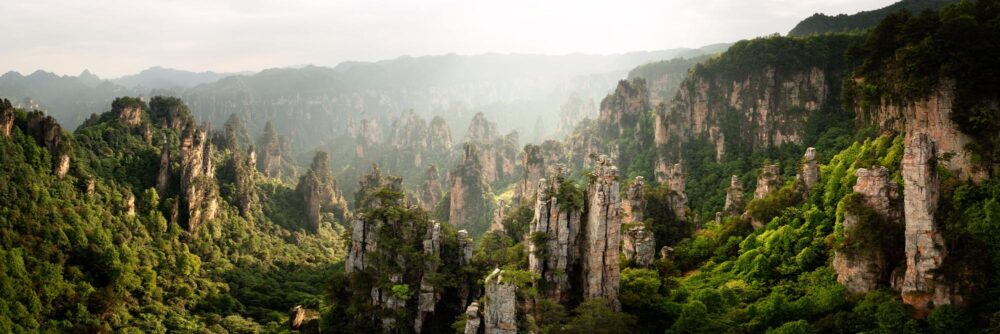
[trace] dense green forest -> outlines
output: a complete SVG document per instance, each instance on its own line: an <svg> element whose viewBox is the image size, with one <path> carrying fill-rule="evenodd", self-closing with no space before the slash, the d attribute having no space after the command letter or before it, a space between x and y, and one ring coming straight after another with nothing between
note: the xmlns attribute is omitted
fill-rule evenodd
<svg viewBox="0 0 1000 334"><path fill-rule="evenodd" d="M358 122L319 149L293 157L283 134L268 122L259 138L252 138L244 115L234 114L218 129L196 121L196 113L177 97L121 97L70 132L42 111L20 109L3 99L0 107L0 333L278 333L299 331L337 333L1000 333L1000 183L996 163L1000 141L1000 1L980 0L943 5L942 1L912 1L828 22L815 17L802 22L790 37L775 35L740 41L718 55L664 61L637 67L601 103L599 118L582 120L566 138L520 148L517 132L504 136L481 114L475 115L467 137L452 146L449 127L440 117L427 121L412 112L400 115L385 142L372 139L370 123ZM338 180L333 176L347 171L353 177Z"/></svg>

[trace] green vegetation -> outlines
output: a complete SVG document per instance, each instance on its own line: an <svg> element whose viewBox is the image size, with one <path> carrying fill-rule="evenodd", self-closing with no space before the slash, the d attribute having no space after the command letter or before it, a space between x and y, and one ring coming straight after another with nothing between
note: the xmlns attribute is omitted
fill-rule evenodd
<svg viewBox="0 0 1000 334"><path fill-rule="evenodd" d="M787 35L792 36L801 36L817 34L841 32L859 32L871 29L877 25L887 16L902 11L908 11L912 13L919 13L928 9L936 9L954 1L952 0L902 0L886 7L875 10L859 12L851 15L843 14L832 16L819 13L813 15L797 24Z"/></svg>

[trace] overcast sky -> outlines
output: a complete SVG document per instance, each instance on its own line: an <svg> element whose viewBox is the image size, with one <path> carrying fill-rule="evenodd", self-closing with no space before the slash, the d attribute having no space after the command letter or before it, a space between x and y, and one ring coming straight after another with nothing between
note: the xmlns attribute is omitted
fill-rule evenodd
<svg viewBox="0 0 1000 334"><path fill-rule="evenodd" d="M774 33L787 33L798 21L817 12L832 14L874 9L891 4L893 0L620 0L609 1L537 0L425 0L413 1L391 0L89 0L0 0L0 29L5 37L0 42L0 72L15 70L26 74L38 69L74 75L86 68L104 78L114 78L156 65L196 71L239 71L308 64L332 66L342 61L392 59L401 55L476 54L489 52L559 54L579 52L601 54L705 45L739 40Z"/></svg>

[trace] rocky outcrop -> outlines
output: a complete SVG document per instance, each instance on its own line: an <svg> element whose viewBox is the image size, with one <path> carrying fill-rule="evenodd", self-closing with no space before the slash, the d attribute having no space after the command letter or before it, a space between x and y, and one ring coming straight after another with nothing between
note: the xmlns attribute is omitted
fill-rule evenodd
<svg viewBox="0 0 1000 334"><path fill-rule="evenodd" d="M437 272L440 261L441 249L441 226L438 222L430 225L423 243L423 249L426 259L424 264L425 270L420 282L420 293L418 297L417 314L414 324L414 332L421 333L427 319L430 316L435 312L435 307L437 303L441 298L441 292L437 290L430 280L428 274Z"/></svg>
<svg viewBox="0 0 1000 334"><path fill-rule="evenodd" d="M972 137L962 132L956 123L952 120L951 115L955 101L955 85L953 80L943 80L931 94L921 100L903 103L893 103L885 101L868 109L856 108L859 120L873 123L878 125L880 129L904 132L909 136L924 134L936 144L937 152L941 155L955 155L949 159L942 159L938 162L944 167L954 171L961 180L970 179L977 182L984 180L989 176L988 168L972 163L973 153L965 148L974 141ZM860 83L865 80L857 77L856 82Z"/></svg>
<svg viewBox="0 0 1000 334"><path fill-rule="evenodd" d="M922 133L909 134L905 143L904 154L901 164L901 172L904 184L905 244L906 271L900 286L903 301L916 309L919 315L926 315L935 306L953 304L960 299L942 279L938 270L944 262L947 252L942 235L942 231L935 220L939 197L939 177L937 173L937 145L930 135Z"/></svg>
<svg viewBox="0 0 1000 334"><path fill-rule="evenodd" d="M806 120L810 113L820 110L832 96L829 82L838 82L836 78L819 67L808 67L803 70L789 71L766 65L742 76L730 76L726 69L718 69L713 66L707 66L696 71L683 82L673 102L668 107L656 109L654 141L657 145L668 145L675 148L696 137L706 138L716 149L716 160L721 159L727 147L737 148L742 151L753 151L790 143L800 144L804 137Z"/></svg>
<svg viewBox="0 0 1000 334"><path fill-rule="evenodd" d="M116 98L112 104L112 112L120 123L128 127L138 127L142 122L142 112L143 104L138 98L122 97L124 98Z"/></svg>
<svg viewBox="0 0 1000 334"><path fill-rule="evenodd" d="M485 229L493 215L490 211L489 186L484 178L480 155L482 154L476 144L466 143L463 147L463 160L449 175L450 202L449 209L449 222L452 226L461 227L468 225L482 225L476 227Z"/></svg>
<svg viewBox="0 0 1000 334"><path fill-rule="evenodd" d="M290 312L289 317L289 329L305 333L320 333L320 315L317 311L304 308L300 305L296 305Z"/></svg>
<svg viewBox="0 0 1000 334"><path fill-rule="evenodd" d="M347 131L349 135L355 142L355 158L366 158L368 149L382 143L383 134L381 126L377 120L369 119L362 119L358 120L350 120Z"/></svg>
<svg viewBox="0 0 1000 334"><path fill-rule="evenodd" d="M645 112L650 110L649 97L645 79L635 78L631 80L620 80L614 92L601 101L598 119L601 129L601 133L610 138L617 138L626 134L626 131L630 131L630 135L639 133L640 116Z"/></svg>
<svg viewBox="0 0 1000 334"><path fill-rule="evenodd" d="M617 167L613 166L609 158L602 155L597 158L592 173L592 179L585 196L586 219L583 230L584 238L583 268L584 298L606 298L616 310L620 309L618 293L620 277L619 253L621 240L622 211Z"/></svg>
<svg viewBox="0 0 1000 334"><path fill-rule="evenodd" d="M500 136L495 123L490 121L480 112L475 115L471 121L465 137L465 143L475 145L479 150L479 162L484 180L491 184L499 180L514 177L515 167L518 162L517 158L520 149L518 145L519 137L518 132L512 132L505 136Z"/></svg>
<svg viewBox="0 0 1000 334"><path fill-rule="evenodd" d="M515 192L515 204L517 203L529 201L531 196L538 188L538 182L543 176L546 170L545 158L541 146L529 144L525 146L522 158L523 173L522 178L516 187Z"/></svg>
<svg viewBox="0 0 1000 334"><path fill-rule="evenodd" d="M516 286L504 277L504 272L499 269L495 269L491 274L487 276L484 283L485 287L485 294L486 302L484 306L483 326L486 334L517 334L517 313Z"/></svg>
<svg viewBox="0 0 1000 334"><path fill-rule="evenodd" d="M643 176L637 176L632 183L631 182L625 192L625 197L622 204L623 212L623 221L630 222L640 222L644 221L645 200L644 192L645 182Z"/></svg>
<svg viewBox="0 0 1000 334"><path fill-rule="evenodd" d="M506 201L502 200L498 200L494 212L493 218L490 225L489 230L490 232L497 231L501 231L501 232L505 230L503 222L506 217L507 205Z"/></svg>
<svg viewBox="0 0 1000 334"><path fill-rule="evenodd" d="M157 193L162 197L166 196L170 190L171 182L171 151L166 137L164 135L163 142L160 154L160 160L156 184Z"/></svg>
<svg viewBox="0 0 1000 334"><path fill-rule="evenodd" d="M732 175L730 181L730 185L726 192L726 197L723 214L730 216L741 215L744 205L743 195L744 196L742 183L737 175Z"/></svg>
<svg viewBox="0 0 1000 334"><path fill-rule="evenodd" d="M437 161L447 156L452 148L450 129L441 117L436 117L429 126L424 120L411 110L403 113L400 118L394 121L388 140L388 145L392 150L392 156L387 157L397 162L393 165L405 168L419 167L428 161ZM372 139L366 139L365 142L371 145Z"/></svg>
<svg viewBox="0 0 1000 334"><path fill-rule="evenodd" d="M351 222L351 241L344 270L348 273L366 270L369 264L369 254L373 253L377 247L376 233L379 227L386 222L378 217L370 217L363 212L355 214ZM394 191L402 191L402 179L383 176L378 166L373 166L372 171L359 181L358 200L358 206L372 210L376 210L384 206L402 204L402 198L397 202L383 203L381 199L367 195L384 187Z"/></svg>
<svg viewBox="0 0 1000 334"><path fill-rule="evenodd" d="M666 182L670 191L668 195L668 202L678 221L687 221L687 204L688 200L685 192L686 188L686 177L683 166L679 163L673 165L668 169Z"/></svg>
<svg viewBox="0 0 1000 334"><path fill-rule="evenodd" d="M654 236L652 232L646 230L644 226L640 224L631 228L625 233L623 242L622 251L626 260L633 261L637 266L646 267L652 265L656 253Z"/></svg>
<svg viewBox="0 0 1000 334"><path fill-rule="evenodd" d="M573 207L573 203L561 203L559 194L566 177L566 167L554 168L549 178L539 180L533 217L529 227L529 270L538 275L543 284L538 284L541 295L552 300L565 303L569 300L570 280L576 274L574 265L579 257L579 246L578 237L581 231L582 208Z"/></svg>
<svg viewBox="0 0 1000 334"><path fill-rule="evenodd" d="M780 177L781 176L777 165L773 164L768 164L763 166L757 179L756 188L754 194L754 199L759 199L765 197L772 192L780 188L781 184Z"/></svg>
<svg viewBox="0 0 1000 334"><path fill-rule="evenodd" d="M258 197L256 191L256 183L257 173L255 168L256 164L256 154L252 145L246 153L234 152L226 167L228 171L233 178L233 183L235 187L235 195L236 205L240 212L240 215L247 219L251 218L251 211L258 201Z"/></svg>
<svg viewBox="0 0 1000 334"><path fill-rule="evenodd" d="M464 330L464 334L478 334L479 328L481 325L481 320L479 314L479 305L477 302L473 302L467 307L465 312L466 318L466 325Z"/></svg>
<svg viewBox="0 0 1000 334"><path fill-rule="evenodd" d="M891 181L888 169L880 166L870 169L860 168L856 171L857 181L854 187L855 196L860 196L860 202L846 204L841 225L844 235L849 234L860 224L899 224L900 213L896 204L899 195L897 184ZM837 279L849 293L865 293L877 289L879 285L887 282L889 273L889 254L884 253L883 248L865 249L860 249L856 247L844 247L836 251L832 266L838 273ZM861 205L875 213L874 217L857 212L864 209L855 208L856 205ZM872 220L862 222L862 219Z"/></svg>
<svg viewBox="0 0 1000 334"><path fill-rule="evenodd" d="M14 111L9 100L5 99L0 100L0 134L5 138L9 138L12 132L14 119Z"/></svg>
<svg viewBox="0 0 1000 334"><path fill-rule="evenodd" d="M328 154L323 151L317 152L309 169L300 179L296 190L304 202L307 219L307 227L313 231L318 231L322 219L321 212L333 212L338 218L343 220L348 218L347 203L339 189L335 180L331 173Z"/></svg>
<svg viewBox="0 0 1000 334"><path fill-rule="evenodd" d="M819 166L816 157L816 151L814 147L809 147L804 155L796 177L796 179L798 186L802 187L802 194L809 194L811 191L819 181Z"/></svg>
<svg viewBox="0 0 1000 334"><path fill-rule="evenodd" d="M272 178L281 178L284 165L284 141L282 137L278 136L269 120L264 127L263 133L258 141L257 146L258 152L257 170L267 177Z"/></svg>
<svg viewBox="0 0 1000 334"><path fill-rule="evenodd" d="M181 162L180 188L181 194L181 221L186 222L188 231L194 233L203 222L214 219L217 208L218 189L214 179L214 171L211 158L212 145L209 143L207 131L191 124L184 132L181 142L181 150L180 154Z"/></svg>
<svg viewBox="0 0 1000 334"><path fill-rule="evenodd" d="M28 113L26 123L26 133L34 139L38 145L45 147L49 152L52 158L53 172L57 177L62 178L66 176L70 167L70 146L64 139L63 130L56 120L40 111L33 111Z"/></svg>
<svg viewBox="0 0 1000 334"><path fill-rule="evenodd" d="M424 179L418 189L416 199L417 205L421 207L424 210L429 212L434 210L435 206L441 201L443 190L439 178L439 174L438 167L433 164L429 164L424 174Z"/></svg>
<svg viewBox="0 0 1000 334"><path fill-rule="evenodd" d="M460 253L459 266L466 266L472 264L474 241L467 231L463 229L458 231L458 249ZM471 288L473 284L471 279L467 281L460 283L459 288L460 305L465 305L470 297Z"/></svg>

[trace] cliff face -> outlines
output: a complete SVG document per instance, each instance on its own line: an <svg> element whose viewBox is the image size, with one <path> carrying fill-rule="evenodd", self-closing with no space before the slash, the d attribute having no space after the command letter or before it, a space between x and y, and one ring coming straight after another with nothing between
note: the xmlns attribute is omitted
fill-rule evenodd
<svg viewBox="0 0 1000 334"><path fill-rule="evenodd" d="M531 239L528 245L529 253L529 270L538 275L544 282L544 290L539 291L541 295L552 300L565 303L569 300L571 278L577 275L574 265L579 257L579 238L581 227L582 208L574 208L571 203L560 203L559 198L561 187L566 180L566 168L555 168L549 179L540 179L538 183L534 215L529 227L529 231Z"/></svg>
<svg viewBox="0 0 1000 334"><path fill-rule="evenodd" d="M424 274L421 278L420 285L420 293L418 297L418 311L413 330L417 333L421 333L426 321L427 317L434 313L436 304L441 298L441 294L431 282L427 273L436 273L440 262L441 246L441 224L435 223L429 227L424 240L422 244L424 253L427 258L424 265Z"/></svg>
<svg viewBox="0 0 1000 334"><path fill-rule="evenodd" d="M486 334L517 334L516 293L516 286L511 282L505 280L504 272L499 269L495 269L485 280L485 296L487 301L484 306L484 311L483 324Z"/></svg>
<svg viewBox="0 0 1000 334"><path fill-rule="evenodd" d="M961 180L970 179L976 182L984 181L989 175L989 170L971 162L972 153L965 148L974 141L970 136L960 131L958 125L951 119L951 115L955 99L954 82L945 80L930 95L923 99L914 102L896 103L884 101L867 109L857 106L856 111L861 122L869 122L878 125L880 129L904 132L909 136L920 134L924 134L936 144L937 152L941 155L954 155L949 159L939 159L942 166L954 171ZM856 82L865 82L860 77Z"/></svg>
<svg viewBox="0 0 1000 334"><path fill-rule="evenodd" d="M942 281L939 271L948 253L941 234L942 230L935 220L935 216L938 205L940 180L938 175L936 162L937 150L936 144L931 135L920 133L907 135L901 169L904 185L905 243L906 272L900 285L903 301L916 309L919 315L926 315L933 306L947 305L962 301L961 297L956 295L950 286Z"/></svg>
<svg viewBox="0 0 1000 334"><path fill-rule="evenodd" d="M621 226L622 222L620 188L618 180L618 169L613 165L608 157L602 155L597 158L592 172L593 178L587 190L585 197L585 205L587 212L587 216L583 230L584 235L583 272L584 283L583 290L585 299L598 298L607 298L615 310L621 309L618 300L618 292L620 277L619 251L621 240Z"/></svg>
<svg viewBox="0 0 1000 334"><path fill-rule="evenodd" d="M192 124L184 132L181 142L180 162L181 168L180 174L181 208L181 221L186 222L188 231L194 233L202 223L214 218L218 205L217 201L218 189L214 177L214 170L211 160L212 145L208 141L207 130L201 129Z"/></svg>
<svg viewBox="0 0 1000 334"><path fill-rule="evenodd" d="M464 330L464 334L478 334L479 328L481 325L482 320L480 319L479 312L479 304L476 302L472 302L467 308L465 312L466 318L466 325Z"/></svg>
<svg viewBox="0 0 1000 334"><path fill-rule="evenodd" d="M433 210L437 204L441 201L442 195L442 187L439 178L439 171L436 165L430 163L425 171L424 175L424 179L418 189L416 201L418 206L419 206L424 210L429 212Z"/></svg>
<svg viewBox="0 0 1000 334"><path fill-rule="evenodd" d="M650 109L649 94L645 79L639 78L620 81L614 92L601 101L598 118L598 122L601 126L601 133L611 138L616 138L626 134L626 131L634 131L637 135L640 129L638 125L641 114Z"/></svg>
<svg viewBox="0 0 1000 334"><path fill-rule="evenodd" d="M871 169L860 168L856 171L857 181L853 189L861 199L858 203L849 203L845 209L841 224L844 235L851 235L859 224L891 224L896 225L900 224L901 213L896 202L899 196L898 187L891 179L887 168L879 166ZM835 253L832 266L838 273L838 280L849 293L863 293L875 290L882 284L887 283L890 269L889 264L890 254L886 254L882 248L871 248L878 245L868 245L864 248L845 247ZM860 211L870 209L875 216ZM857 205L863 205L863 209L853 208Z"/></svg>
<svg viewBox="0 0 1000 334"><path fill-rule="evenodd" d="M686 186L686 176L683 167L679 162L670 167L668 170L666 178L670 193L668 197L668 201L678 220L683 222L687 220L687 202L688 200L685 192Z"/></svg>
<svg viewBox="0 0 1000 334"><path fill-rule="evenodd" d="M801 144L804 135L806 119L810 113L819 110L830 99L827 74L824 70L814 67L804 70L781 74L773 67L767 66L759 71L735 80L722 75L696 74L685 80L670 108L657 108L654 142L660 145L679 145L691 138L699 136L709 139L715 146L717 160L721 158L728 147L752 151L790 143Z"/></svg>
<svg viewBox="0 0 1000 334"><path fill-rule="evenodd" d="M512 132L503 137L499 134L496 124L486 119L481 112L475 115L471 121L465 137L465 143L476 145L480 150L479 158L483 176L486 182L492 184L497 181L514 176L516 166L518 162L517 158L520 148L518 144L519 136L517 132Z"/></svg>
<svg viewBox="0 0 1000 334"><path fill-rule="evenodd" d="M367 215L362 211L355 215L351 221L352 236L345 267L345 272L364 271L370 263L368 255L376 250L377 242L375 233L382 224L396 222L387 222L377 216ZM373 166L371 172L363 177L359 184L357 197L358 201L358 206L371 211L377 210L383 207L402 204L402 199L386 202L380 198L372 197L371 193L383 188L393 191L402 191L402 179L383 176L378 166Z"/></svg>
<svg viewBox="0 0 1000 334"><path fill-rule="evenodd" d="M522 157L522 162L523 172L522 177L515 189L515 203L530 200L532 193L538 189L539 180L542 179L546 169L546 161L541 146L528 144L524 147L524 151Z"/></svg>
<svg viewBox="0 0 1000 334"><path fill-rule="evenodd" d="M645 196L644 192L645 188L645 179L641 176L637 176L625 191L625 195L622 206L623 212L623 220L627 222L638 222L640 223L644 221L645 200Z"/></svg>
<svg viewBox="0 0 1000 334"><path fill-rule="evenodd" d="M434 118L429 126L424 120L411 110L403 113L400 118L394 121L388 140L388 145L392 150L392 157L387 157L397 162L393 165L403 168L419 167L429 161L435 161L447 156L452 148L450 129L441 117Z"/></svg>
<svg viewBox="0 0 1000 334"><path fill-rule="evenodd" d="M330 171L329 157L326 152L318 151L309 169L300 179L296 190L302 198L307 216L307 227L313 231L318 231L321 223L321 212L333 212L340 219L346 219L349 215L346 201L339 189L335 180Z"/></svg>
<svg viewBox="0 0 1000 334"><path fill-rule="evenodd" d="M480 157L481 153L476 144L466 143L463 147L463 160L449 175L450 200L448 221L454 226L461 227L468 225L477 225L473 227L482 229L486 227L489 220L493 215L490 209L493 206L489 195L490 191L484 175Z"/></svg>
<svg viewBox="0 0 1000 334"><path fill-rule="evenodd" d="M256 154L252 145L246 153L237 152L233 152L232 158L227 161L227 169L229 174L232 175L236 193L236 205L242 216L249 219L251 216L251 211L258 201L258 197L256 191L256 183L257 173L255 168L256 164Z"/></svg>
<svg viewBox="0 0 1000 334"><path fill-rule="evenodd" d="M46 148L52 157L53 173L61 178L66 176L69 170L70 166L69 144L65 142L62 128L54 118L46 115L40 111L33 111L28 113L26 124L26 133L35 139L38 144Z"/></svg>

